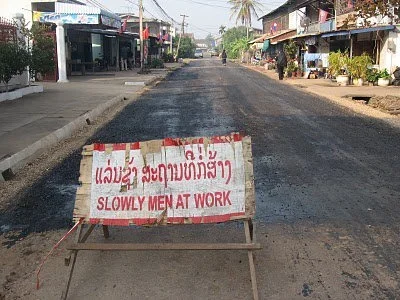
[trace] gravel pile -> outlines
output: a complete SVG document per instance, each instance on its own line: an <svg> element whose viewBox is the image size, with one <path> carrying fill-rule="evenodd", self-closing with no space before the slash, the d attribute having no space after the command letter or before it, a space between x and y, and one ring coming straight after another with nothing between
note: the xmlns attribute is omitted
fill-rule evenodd
<svg viewBox="0 0 400 300"><path fill-rule="evenodd" d="M384 97L380 96L377 96L373 97L369 100L368 105L388 112L395 115L400 115L400 97L394 96L386 96Z"/></svg>

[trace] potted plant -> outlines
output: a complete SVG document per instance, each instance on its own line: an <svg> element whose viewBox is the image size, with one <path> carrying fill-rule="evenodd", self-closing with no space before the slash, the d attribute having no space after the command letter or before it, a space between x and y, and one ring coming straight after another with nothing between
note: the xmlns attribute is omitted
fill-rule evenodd
<svg viewBox="0 0 400 300"><path fill-rule="evenodd" d="M349 59L348 66L348 70L353 79L353 84L355 85L362 86L364 82L367 78L367 74L368 66L369 68L372 64L372 59L365 53L364 53L360 56L354 56L353 58Z"/></svg>
<svg viewBox="0 0 400 300"><path fill-rule="evenodd" d="M380 72L379 71L378 86L388 86L390 83L390 79L391 77L387 69L385 69Z"/></svg>
<svg viewBox="0 0 400 300"><path fill-rule="evenodd" d="M367 71L367 78L369 85L377 85L377 84L379 77L379 71L375 68L369 68Z"/></svg>
<svg viewBox="0 0 400 300"><path fill-rule="evenodd" d="M297 67L294 61L293 60L289 60L288 64L287 65L287 76L290 77L296 77Z"/></svg>
<svg viewBox="0 0 400 300"><path fill-rule="evenodd" d="M292 77L299 77L296 75L298 75L297 71L298 73L298 66L295 65L292 72Z"/></svg>
<svg viewBox="0 0 400 300"><path fill-rule="evenodd" d="M299 65L297 69L297 77L302 77L302 68L303 70L302 65Z"/></svg>
<svg viewBox="0 0 400 300"><path fill-rule="evenodd" d="M328 71L332 76L336 77L336 80L339 85L348 85L349 79L349 75L348 68L350 59L349 58L347 53L345 52L341 52L340 50L337 52L331 52L328 57L328 62L329 66Z"/></svg>
<svg viewBox="0 0 400 300"><path fill-rule="evenodd" d="M284 50L288 58L289 59L293 59L295 58L297 53L298 53L298 47L294 40L290 39L288 43L284 45Z"/></svg>

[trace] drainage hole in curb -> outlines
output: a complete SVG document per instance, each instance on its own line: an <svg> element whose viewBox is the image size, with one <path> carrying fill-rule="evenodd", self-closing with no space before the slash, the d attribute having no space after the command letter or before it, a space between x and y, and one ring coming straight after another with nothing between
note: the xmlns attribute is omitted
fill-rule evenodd
<svg viewBox="0 0 400 300"><path fill-rule="evenodd" d="M353 95L352 100L358 101L356 102L363 102L367 104L368 104L369 100L370 102L371 97L367 96L354 96Z"/></svg>
<svg viewBox="0 0 400 300"><path fill-rule="evenodd" d="M2 172L2 176L6 182L7 181L12 179L16 176L15 175L11 168L10 168L6 169L6 170Z"/></svg>

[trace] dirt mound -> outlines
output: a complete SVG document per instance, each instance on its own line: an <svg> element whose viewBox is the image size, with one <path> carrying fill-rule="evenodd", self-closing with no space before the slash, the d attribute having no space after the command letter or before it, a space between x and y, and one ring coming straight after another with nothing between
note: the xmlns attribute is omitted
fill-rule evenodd
<svg viewBox="0 0 400 300"><path fill-rule="evenodd" d="M374 96L376 97L372 97L367 104L375 108L379 108L380 109L388 112L395 115L400 115L400 97L396 96L384 96L386 97L378 96Z"/></svg>

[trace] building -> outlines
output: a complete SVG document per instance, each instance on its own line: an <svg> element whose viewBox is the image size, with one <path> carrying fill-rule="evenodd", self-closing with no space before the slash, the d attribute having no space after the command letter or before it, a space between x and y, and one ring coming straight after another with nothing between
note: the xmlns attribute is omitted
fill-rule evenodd
<svg viewBox="0 0 400 300"><path fill-rule="evenodd" d="M134 42L139 36L134 34L121 31L121 18L117 15L111 12L98 7L90 6L76 0L16 0L14 1L0 1L0 8L2 12L6 12L8 16L12 16L17 13L22 13L26 21L30 24L37 22L49 25L50 30L49 34L53 34L54 41L57 49L57 62L56 79L60 82L66 82L69 75L76 71L84 75L87 70L94 71L110 69L119 70L120 52L122 47L128 45L133 46Z"/></svg>
<svg viewBox="0 0 400 300"><path fill-rule="evenodd" d="M175 36L175 28L169 23L161 20L155 19L143 18L143 29L147 28L149 37L148 54L150 57L158 57L164 53L172 53L172 41ZM133 14L119 14L124 25L126 32L134 33L139 35L140 31L139 17ZM140 57L140 44L136 42L136 58Z"/></svg>
<svg viewBox="0 0 400 300"><path fill-rule="evenodd" d="M400 45L399 25L390 24L391 20L384 16L374 16L368 26L362 20L358 19L349 22L349 17L355 13L353 0L337 0L333 1L317 0L288 0L276 9L261 17L263 24L263 35L259 38L252 41L252 43L262 43L264 52L271 56L275 56L278 50L282 50L284 44L293 39L298 46L298 56L304 72L313 69L320 69L325 70L328 66L327 58L330 52L341 50L346 51L352 56L359 55L365 52L369 54L381 69L393 70L396 66L400 66L400 57L398 53Z"/></svg>

